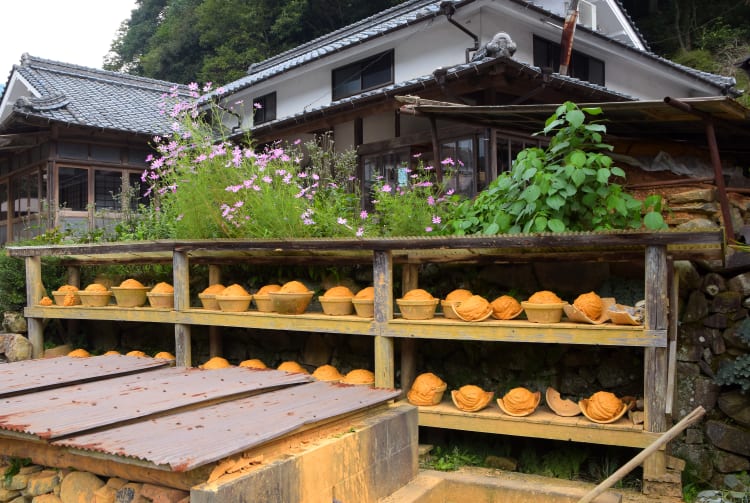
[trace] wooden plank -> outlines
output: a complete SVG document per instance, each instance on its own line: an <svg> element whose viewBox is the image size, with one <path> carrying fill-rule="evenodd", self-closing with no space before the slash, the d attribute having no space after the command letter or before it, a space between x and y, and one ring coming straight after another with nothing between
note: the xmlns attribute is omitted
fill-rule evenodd
<svg viewBox="0 0 750 503"><path fill-rule="evenodd" d="M659 336L651 335L641 327L606 324L598 325L565 322L554 324L539 324L521 320L488 320L481 322L465 322L458 320L448 320L439 315L430 320L413 320L395 319L388 323L383 333L393 337L500 342L519 342L627 346L660 347L666 345L666 334Z"/></svg>
<svg viewBox="0 0 750 503"><path fill-rule="evenodd" d="M24 312L25 316L29 318L70 319L107 320L129 322L172 323L177 322L176 314L174 310L148 307L123 308L113 305L102 307L91 307L73 306L69 307L59 306L37 306L25 307Z"/></svg>
<svg viewBox="0 0 750 503"><path fill-rule="evenodd" d="M544 406L540 406L532 415L524 417L514 417L504 414L494 402L480 412L468 413L460 411L448 400L444 400L440 405L419 408L419 425L423 426L526 437L531 437L609 445L632 447L646 447L659 436L645 431L640 425L634 425L625 418L611 424L599 424L591 422L583 416L569 417L558 416Z"/></svg>
<svg viewBox="0 0 750 503"><path fill-rule="evenodd" d="M395 362L394 343L393 339L382 335L381 329L393 316L393 274L392 253L388 251L379 251L374 252L373 267L373 277L375 302L374 309L374 321L377 332L374 343L374 351L375 385L379 387L395 388Z"/></svg>
<svg viewBox="0 0 750 503"><path fill-rule="evenodd" d="M400 340L401 358L401 388L403 393L406 393L410 388L416 376L416 340L409 338L403 338ZM405 292L418 287L418 265L414 264L405 264L402 268L402 291Z"/></svg>
<svg viewBox="0 0 750 503"><path fill-rule="evenodd" d="M211 325L209 328L209 357L221 356L223 353L221 332L221 328L216 325ZM209 285L221 284L221 267L215 264L210 264L208 267L208 281Z"/></svg>
<svg viewBox="0 0 750 503"><path fill-rule="evenodd" d="M175 294L174 303L174 307L176 311L183 311L190 307L189 276L189 263L187 253L175 251L173 254L173 273ZM190 325L177 322L174 326L175 342L175 349L176 365L180 367L189 367L192 365L191 334L191 329Z"/></svg>
<svg viewBox="0 0 750 503"><path fill-rule="evenodd" d="M205 310L201 309L192 309L174 314L174 321L180 323L188 325L200 325L248 328L271 330L282 330L333 333L373 335L377 335L377 327L373 320L368 318L361 318L354 315L342 316L331 316L321 313L309 313L298 315L287 315L275 313L263 313L255 311L236 312L238 313Z"/></svg>
<svg viewBox="0 0 750 503"><path fill-rule="evenodd" d="M666 419L666 398L668 374L667 348L663 347L649 347L644 350L644 429L649 432L660 433L667 430ZM645 274L648 279L645 283L645 298L646 306L644 324L648 330L666 330L668 325L669 306L667 257L665 246L648 246L645 253ZM657 478L666 472L666 457L658 453L644 461L644 478Z"/></svg>
<svg viewBox="0 0 750 503"><path fill-rule="evenodd" d="M32 306L38 303L44 295L45 288L42 281L41 266L41 256L25 257L26 295L27 305ZM39 358L43 355L44 347L44 327L41 319L36 319L32 318L27 321L27 330L28 338L32 346L32 358Z"/></svg>
<svg viewBox="0 0 750 503"><path fill-rule="evenodd" d="M140 242L39 246L11 246L6 249L11 256L75 256L88 255L90 260L97 256L109 260L113 260L137 257L144 262L168 257L172 251L186 252L196 254L203 250L219 251L224 250L232 251L263 250L276 253L286 250L298 250L315 251L336 250L340 252L362 250L387 250L502 248L507 248L522 253L535 248L583 248L604 250L608 247L639 247L677 244L694 247L709 245L718 246L718 256L723 256L723 234L721 230L693 231L670 230L659 232L629 231L607 231L603 232L499 235L491 236L457 236L414 238L369 238L365 239L335 238L280 240L167 240Z"/></svg>
<svg viewBox="0 0 750 503"><path fill-rule="evenodd" d="M120 457L116 458L97 455L87 451L72 452L67 448L15 439L0 437L0 452L7 456L22 458L30 458L34 464L63 469L68 469L72 467L80 471L88 471L104 477L117 477L127 480L155 484L189 491L191 487L203 482L207 479L213 466L207 465L188 472L172 472L166 467L142 466L137 460Z"/></svg>

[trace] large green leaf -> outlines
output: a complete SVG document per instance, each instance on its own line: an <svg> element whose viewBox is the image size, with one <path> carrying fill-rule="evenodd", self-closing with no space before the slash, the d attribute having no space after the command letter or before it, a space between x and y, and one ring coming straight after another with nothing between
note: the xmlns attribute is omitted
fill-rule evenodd
<svg viewBox="0 0 750 503"><path fill-rule="evenodd" d="M646 214L643 220L645 225L648 229L655 230L666 228L666 225L662 216L661 213L655 212L652 211Z"/></svg>
<svg viewBox="0 0 750 503"><path fill-rule="evenodd" d="M579 110L572 110L566 113L566 117L567 121L573 126L577 128L581 126L585 120L585 116L583 112Z"/></svg>
<svg viewBox="0 0 750 503"><path fill-rule="evenodd" d="M586 179L586 175L585 170L578 169L573 172L573 173L571 177L572 181L574 182L576 186L580 187Z"/></svg>
<svg viewBox="0 0 750 503"><path fill-rule="evenodd" d="M521 195L521 198L530 203L531 203L540 198L541 192L540 188L536 185L530 185L525 189Z"/></svg>
<svg viewBox="0 0 750 503"><path fill-rule="evenodd" d="M549 219L547 223L549 229L553 232L563 232L567 229L565 225L561 220L557 219Z"/></svg>
<svg viewBox="0 0 750 503"><path fill-rule="evenodd" d="M546 201L546 205L554 210L559 210L565 203L565 199L559 195L556 194L547 198Z"/></svg>

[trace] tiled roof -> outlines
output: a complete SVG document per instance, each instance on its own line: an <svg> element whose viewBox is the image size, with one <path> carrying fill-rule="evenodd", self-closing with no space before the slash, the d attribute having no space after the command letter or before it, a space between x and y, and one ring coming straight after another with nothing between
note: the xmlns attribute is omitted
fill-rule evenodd
<svg viewBox="0 0 750 503"><path fill-rule="evenodd" d="M251 66L248 70L248 75L223 86L213 93L206 95L203 99L208 99L216 94L224 95L234 93L285 72L331 54L376 38L397 30L406 28L418 22L440 15L440 4L445 0L408 0L403 3L278 55ZM616 44L661 64L671 67L712 85L728 90L736 84L735 79L696 70L673 62L648 51L641 50L582 26L577 28L590 33L608 43ZM532 0L507 0L561 22L565 21L562 17L538 5ZM476 0L456 0L452 3L457 7L470 3Z"/></svg>
<svg viewBox="0 0 750 503"><path fill-rule="evenodd" d="M571 77L553 73L546 76L541 68L526 64L508 57L484 58L484 59L454 66L445 69L445 80L452 80L458 79L465 74L476 75L494 68L499 62L525 76L531 81L545 81L547 85L560 88L567 87L569 91L581 96L586 95L593 101L635 101L634 97L614 91L602 86ZM379 99L412 93L417 93L424 88L437 85L435 76L430 74L368 91L301 112L294 115L267 122L251 129L255 133L269 130L289 124L299 123L303 121L339 108L351 109L355 106Z"/></svg>
<svg viewBox="0 0 750 503"><path fill-rule="evenodd" d="M85 67L37 58L24 54L20 65L14 65L13 70L29 83L39 95L20 98L13 106L13 113L24 117L81 126L136 133L159 134L169 131L170 121L159 113L158 105L163 95L177 84L163 81ZM179 92L187 96L187 86L178 86Z"/></svg>

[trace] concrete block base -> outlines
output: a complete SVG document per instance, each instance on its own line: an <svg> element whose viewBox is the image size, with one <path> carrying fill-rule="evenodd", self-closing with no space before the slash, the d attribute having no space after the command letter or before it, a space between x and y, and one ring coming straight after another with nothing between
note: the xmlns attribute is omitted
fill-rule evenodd
<svg viewBox="0 0 750 503"><path fill-rule="evenodd" d="M344 429L320 439L289 449L263 461L253 470L234 477L223 477L213 482L194 486L191 491L191 503L231 503L254 502L315 503L374 503L405 485L418 474L418 435L417 408L406 404L399 404L368 413L352 422Z"/></svg>

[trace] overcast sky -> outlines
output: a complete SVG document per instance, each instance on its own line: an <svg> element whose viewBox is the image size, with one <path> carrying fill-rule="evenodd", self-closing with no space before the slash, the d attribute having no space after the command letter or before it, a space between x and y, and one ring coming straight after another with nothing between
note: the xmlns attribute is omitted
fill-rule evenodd
<svg viewBox="0 0 750 503"><path fill-rule="evenodd" d="M96 68L100 68L121 23L130 17L131 12L136 6L136 0L1 0L0 5L0 83L6 83L13 65L19 63L23 53L42 58Z"/></svg>

